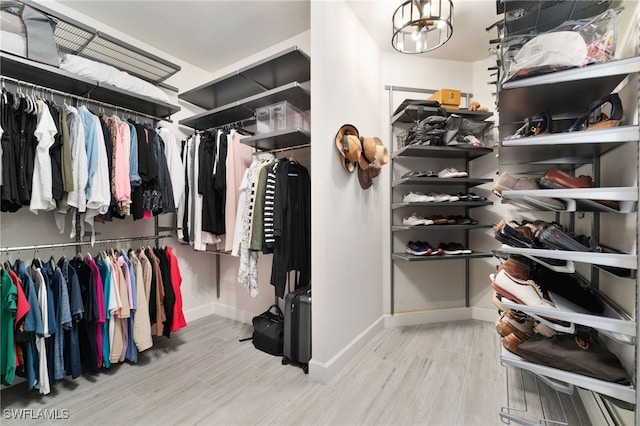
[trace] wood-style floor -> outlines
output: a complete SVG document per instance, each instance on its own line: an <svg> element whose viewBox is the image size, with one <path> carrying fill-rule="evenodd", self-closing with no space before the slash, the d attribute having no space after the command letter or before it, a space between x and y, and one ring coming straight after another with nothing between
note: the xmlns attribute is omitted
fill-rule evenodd
<svg viewBox="0 0 640 426"><path fill-rule="evenodd" d="M297 367L281 365L280 359L255 350L250 341L239 343L238 338L250 336L251 326L216 316L211 316L193 322L170 338L156 338L154 347L141 354L138 365L118 365L96 375L61 381L52 386L51 395L43 396L27 391L24 382L1 391L2 425L56 424L89 425L247 425L251 424L294 425L500 425L499 409L506 404L505 368L499 362L499 339L493 324L476 321L402 327L382 330L352 362L329 384L317 383ZM10 410L27 408L35 416L39 409L68 410L68 420L11 420ZM528 403L528 414L539 420L543 415L533 396ZM569 423L575 425L575 412ZM582 424L589 424L583 417Z"/></svg>

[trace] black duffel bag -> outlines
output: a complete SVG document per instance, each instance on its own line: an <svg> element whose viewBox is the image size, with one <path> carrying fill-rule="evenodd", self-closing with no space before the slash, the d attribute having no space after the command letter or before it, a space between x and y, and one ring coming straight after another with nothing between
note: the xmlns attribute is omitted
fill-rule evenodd
<svg viewBox="0 0 640 426"><path fill-rule="evenodd" d="M253 344L257 349L275 356L282 356L283 351L284 331L284 316L279 306L275 303L266 311L252 319L252 323L254 328L252 339Z"/></svg>

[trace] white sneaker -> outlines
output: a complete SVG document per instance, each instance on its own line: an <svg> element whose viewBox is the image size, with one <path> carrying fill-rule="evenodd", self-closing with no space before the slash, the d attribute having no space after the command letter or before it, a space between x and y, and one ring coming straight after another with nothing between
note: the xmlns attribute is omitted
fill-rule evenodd
<svg viewBox="0 0 640 426"><path fill-rule="evenodd" d="M432 225L434 224L433 220L421 217L414 213L409 217L407 217L403 218L403 225L411 226L428 225Z"/></svg>
<svg viewBox="0 0 640 426"><path fill-rule="evenodd" d="M451 202L455 202L460 200L458 196L456 195L449 195L449 197L448 201Z"/></svg>
<svg viewBox="0 0 640 426"><path fill-rule="evenodd" d="M505 270L501 270L496 274L491 274L492 282L492 288L504 296L516 302L524 305L550 309L556 309L553 303L543 298L542 292L536 283L532 280L520 280L510 276Z"/></svg>
<svg viewBox="0 0 640 426"><path fill-rule="evenodd" d="M434 201L434 197L417 192L416 193L412 192L404 196L403 201L404 202L429 202Z"/></svg>
<svg viewBox="0 0 640 426"><path fill-rule="evenodd" d="M431 193L428 195L432 197L434 202L440 202L449 201L451 196L448 194L435 193Z"/></svg>
<svg viewBox="0 0 640 426"><path fill-rule="evenodd" d="M463 177L467 177L469 173L462 171L458 171L457 169L453 168L449 167L451 168L446 168L442 170L438 173L438 177L441 178L450 178Z"/></svg>

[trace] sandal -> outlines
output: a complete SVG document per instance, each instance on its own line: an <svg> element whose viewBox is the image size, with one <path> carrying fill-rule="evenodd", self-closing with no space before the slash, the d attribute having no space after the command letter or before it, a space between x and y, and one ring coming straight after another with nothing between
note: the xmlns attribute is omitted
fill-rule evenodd
<svg viewBox="0 0 640 426"><path fill-rule="evenodd" d="M618 125L622 119L623 111L622 104L619 95L615 92L593 102L584 114L575 121L573 125L569 128L568 132L584 130L586 129L591 130L614 127ZM610 115L603 113L600 109L607 103L611 105Z"/></svg>
<svg viewBox="0 0 640 426"><path fill-rule="evenodd" d="M516 131L514 135L509 136L504 140L516 139L518 138L535 136L540 134L552 132L552 118L549 111L543 111L525 119L525 123Z"/></svg>

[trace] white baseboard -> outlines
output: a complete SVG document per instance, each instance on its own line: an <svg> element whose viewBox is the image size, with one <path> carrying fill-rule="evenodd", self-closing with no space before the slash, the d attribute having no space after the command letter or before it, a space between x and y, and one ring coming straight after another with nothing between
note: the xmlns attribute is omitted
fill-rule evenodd
<svg viewBox="0 0 640 426"><path fill-rule="evenodd" d="M309 373L310 377L322 383L329 383L362 349L379 331L383 329L384 323L384 316L381 316L366 329L357 336L331 359L326 362L322 362L312 359L309 363Z"/></svg>
<svg viewBox="0 0 640 426"><path fill-rule="evenodd" d="M424 311L401 313L397 313L392 316L387 314L385 317L385 327L407 326L414 325L464 320L472 318L471 310L467 308L451 308L449 309L443 309Z"/></svg>
<svg viewBox="0 0 640 426"><path fill-rule="evenodd" d="M400 313L385 316L385 327L391 327L417 325L435 323L467 320L472 319L490 322L494 322L497 317L496 309L473 308L453 308L414 312Z"/></svg>
<svg viewBox="0 0 640 426"><path fill-rule="evenodd" d="M242 322L247 324L251 324L253 318L256 314L236 308L236 307L214 302L188 310L184 312L187 322L192 321L214 314L222 317L231 319Z"/></svg>
<svg viewBox="0 0 640 426"><path fill-rule="evenodd" d="M494 323L499 316L498 312L495 308L493 309L485 308L481 308L471 307L472 315L472 319L484 321Z"/></svg>

